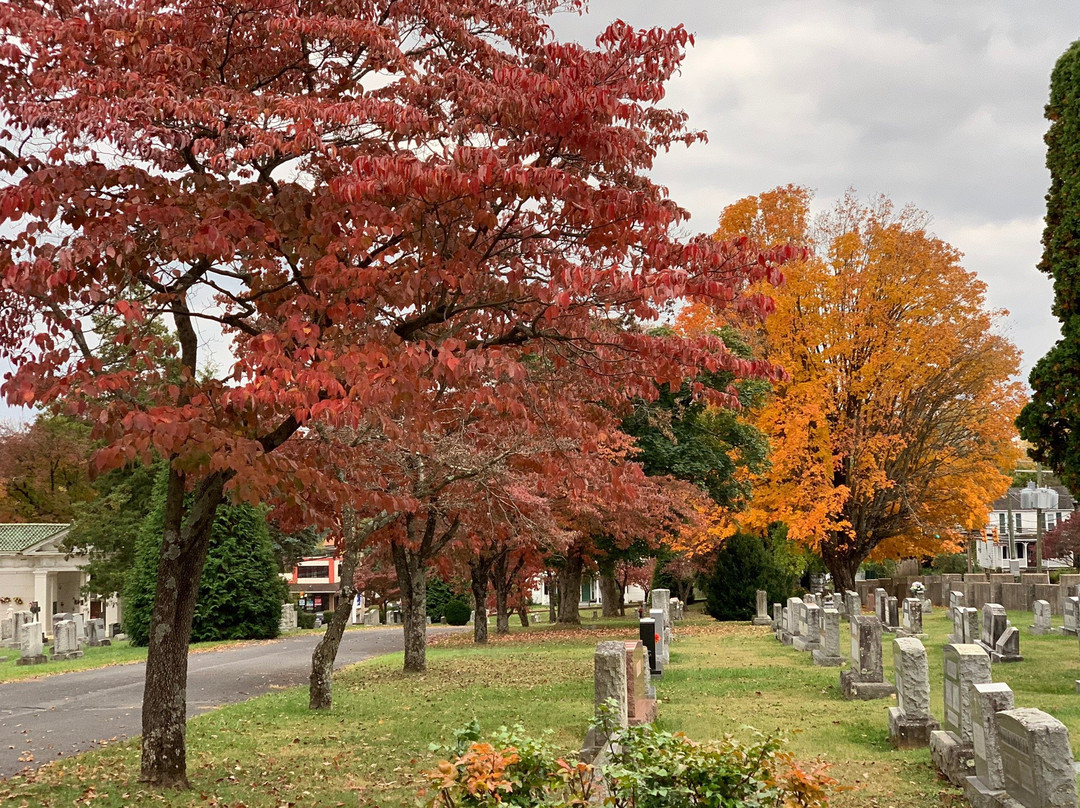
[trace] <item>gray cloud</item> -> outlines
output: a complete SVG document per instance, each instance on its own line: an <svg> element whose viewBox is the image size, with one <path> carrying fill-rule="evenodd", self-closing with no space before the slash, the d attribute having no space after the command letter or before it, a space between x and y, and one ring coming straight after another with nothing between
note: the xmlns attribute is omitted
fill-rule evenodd
<svg viewBox="0 0 1080 808"><path fill-rule="evenodd" d="M638 27L685 25L697 41L669 95L670 105L687 110L692 124L709 132L710 143L660 157L653 174L692 215L691 229L710 231L722 207L740 197L793 181L814 188L823 207L851 186L867 196L884 192L900 204L911 203L932 213L935 233L967 254L966 265L987 283L990 304L1011 311L1002 328L1024 352L1024 375L1058 337L1057 323L1050 314L1051 288L1048 279L1036 270L1048 179L1045 162L1043 111L1054 61L1080 33L1080 4L1062 2L942 3L938 0L855 2L677 0L662 4L623 0L592 0L588 16L559 15L553 22L559 35L589 41L616 16Z"/></svg>

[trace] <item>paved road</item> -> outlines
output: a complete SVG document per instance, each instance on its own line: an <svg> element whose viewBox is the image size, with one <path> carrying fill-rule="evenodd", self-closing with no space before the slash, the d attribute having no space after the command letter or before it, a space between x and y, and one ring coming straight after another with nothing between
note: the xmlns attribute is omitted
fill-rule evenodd
<svg viewBox="0 0 1080 808"><path fill-rule="evenodd" d="M100 740L140 735L145 664L140 663L51 676L40 679L0 684L0 779L55 759L94 748ZM307 684L311 657L318 635L305 635L260 644L193 654L189 658L187 707L189 717L226 703L242 701L267 692L273 687ZM403 640L400 626L346 631L337 657L336 668L385 653L401 651ZM432 635L448 629L428 628Z"/></svg>

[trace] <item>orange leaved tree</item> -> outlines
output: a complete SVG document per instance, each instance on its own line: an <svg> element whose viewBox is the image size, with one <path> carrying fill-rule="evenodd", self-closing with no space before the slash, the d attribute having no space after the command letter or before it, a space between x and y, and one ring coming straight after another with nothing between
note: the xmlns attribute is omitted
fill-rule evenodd
<svg viewBox="0 0 1080 808"><path fill-rule="evenodd" d="M809 248L804 260L786 266L786 285L775 292L777 310L767 321L762 335L764 358L783 366L789 375L754 417L771 442L771 467L756 480L754 504L744 521L759 530L778 520L788 524L789 536L821 555L837 587L852 587L856 570L867 557L905 557L939 552L985 522L987 504L1006 490L1014 454L1012 422L1021 403L1021 388L1012 380L1019 366L1015 347L993 331L996 313L986 309L984 284L961 266L959 251L926 232L927 215L910 207L899 210L883 197L863 205L852 192L814 222L809 215L810 192L787 186L741 201L724 210L717 237L745 235L766 244L797 243Z"/></svg>

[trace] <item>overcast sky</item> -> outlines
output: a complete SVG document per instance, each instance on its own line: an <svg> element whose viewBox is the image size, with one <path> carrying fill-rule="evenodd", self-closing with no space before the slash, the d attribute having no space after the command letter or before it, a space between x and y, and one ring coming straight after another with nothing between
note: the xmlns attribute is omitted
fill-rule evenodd
<svg viewBox="0 0 1080 808"><path fill-rule="evenodd" d="M882 192L899 204L911 203L933 215L933 232L965 253L967 266L988 284L990 306L1011 312L1001 328L1023 352L1023 376L1058 338L1058 322L1049 314L1052 296L1049 280L1037 270L1048 176L1043 139L1049 76L1056 59L1080 33L1080 2L1059 0L976 2L930 0L833 2L803 0L592 0L587 15L560 14L552 21L560 37L590 41L616 17L638 27L685 25L696 37L681 76L672 83L668 103L689 113L692 126L707 130L710 142L661 156L653 175L693 217L689 225L696 231L712 231L721 208L739 198L791 182L815 189L819 206L826 207L851 186L865 198ZM0 404L0 420L22 420L26 415Z"/></svg>
<svg viewBox="0 0 1080 808"><path fill-rule="evenodd" d="M876 1L592 0L587 16L558 15L553 24L562 36L588 41L617 17L637 27L684 25L696 38L680 77L671 84L668 102L689 113L691 124L708 132L710 142L662 156L653 174L693 216L690 225L696 231L712 231L722 207L740 198L792 182L815 189L818 207L827 207L851 186L865 199L882 192L899 204L911 203L931 214L933 233L965 253L965 265L987 282L990 306L1010 311L1001 329L1023 352L1023 377L1058 338L1058 324L1050 312L1052 293L1049 279L1037 270L1049 175L1045 167L1044 118L1051 69L1069 44L1080 37L1080 2L973 2L930 0Z"/></svg>

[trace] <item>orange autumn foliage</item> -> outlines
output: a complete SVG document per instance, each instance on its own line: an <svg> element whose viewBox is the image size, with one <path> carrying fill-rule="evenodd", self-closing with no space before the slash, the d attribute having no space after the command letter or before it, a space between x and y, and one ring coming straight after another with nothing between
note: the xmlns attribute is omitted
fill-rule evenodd
<svg viewBox="0 0 1080 808"><path fill-rule="evenodd" d="M984 525L988 503L1006 490L1016 454L1013 421L1022 403L1016 348L992 330L999 313L985 309L985 285L961 266L959 251L926 232L927 215L912 208L898 209L884 197L864 205L851 192L814 222L809 215L810 192L790 186L738 201L723 212L716 238L746 235L764 244L801 244L809 248L805 260L785 265L786 285L772 292L777 307L759 334L758 355L785 368L789 376L752 418L771 441L771 468L755 481L753 506L740 518L744 527L761 530L776 520L787 523L790 537L821 555L838 585L851 586L858 565L868 557L923 556L959 547L965 531ZM722 324L709 311L698 306L683 313L679 326L689 333Z"/></svg>

